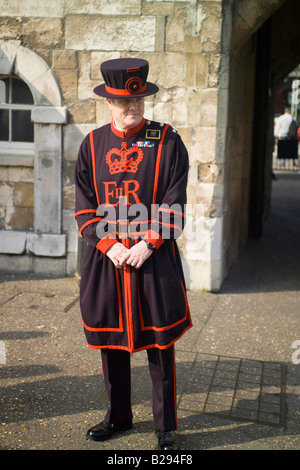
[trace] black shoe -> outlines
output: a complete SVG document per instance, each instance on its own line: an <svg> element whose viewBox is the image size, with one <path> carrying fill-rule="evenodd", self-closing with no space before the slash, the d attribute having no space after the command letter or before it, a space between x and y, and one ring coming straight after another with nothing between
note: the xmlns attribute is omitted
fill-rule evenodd
<svg viewBox="0 0 300 470"><path fill-rule="evenodd" d="M179 449L176 442L174 434L170 431L162 431L156 430L156 432L158 440L157 450L161 450L170 451L177 450Z"/></svg>
<svg viewBox="0 0 300 470"><path fill-rule="evenodd" d="M97 441L102 441L111 438L114 433L119 432L130 430L132 427L132 422L121 424L115 424L107 423L103 421L89 429L87 432L86 437L87 439L91 439Z"/></svg>

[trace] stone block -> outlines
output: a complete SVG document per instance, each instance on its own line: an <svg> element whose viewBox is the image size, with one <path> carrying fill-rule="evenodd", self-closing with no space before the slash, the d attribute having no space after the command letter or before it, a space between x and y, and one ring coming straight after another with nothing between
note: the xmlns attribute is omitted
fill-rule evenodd
<svg viewBox="0 0 300 470"><path fill-rule="evenodd" d="M69 124L65 126L63 131L64 133L63 143L64 147L63 149L64 153L64 160L76 162L80 145L83 140L90 131L95 128L95 124Z"/></svg>
<svg viewBox="0 0 300 470"><path fill-rule="evenodd" d="M33 196L34 192L33 184L29 183L15 183L13 187L14 193L13 201L15 206L22 207L26 207L33 208L34 202Z"/></svg>
<svg viewBox="0 0 300 470"><path fill-rule="evenodd" d="M159 102L154 105L153 112L153 116L154 120L160 122L171 123L172 119L173 111L173 107L172 102Z"/></svg>
<svg viewBox="0 0 300 470"><path fill-rule="evenodd" d="M75 201L75 189L74 185L63 186L63 198L62 200L64 209L74 209ZM74 216L74 210L73 212L73 218Z"/></svg>
<svg viewBox="0 0 300 470"><path fill-rule="evenodd" d="M149 61L150 68L149 79L150 81L154 81L158 86L162 88L166 88L167 91L172 89L174 87L185 87L185 63L184 58L182 54L178 52L170 52L168 53L158 53L149 55L143 54L144 58Z"/></svg>
<svg viewBox="0 0 300 470"><path fill-rule="evenodd" d="M201 95L201 126L216 126L217 122L218 100L218 89L203 89Z"/></svg>
<svg viewBox="0 0 300 470"><path fill-rule="evenodd" d="M1 270L5 271L6 272L32 272L33 270L33 257L24 254L21 256L16 256L15 254L9 255L11 254L3 254L1 255L0 256L0 260Z"/></svg>
<svg viewBox="0 0 300 470"><path fill-rule="evenodd" d="M176 16L167 18L166 35L166 50L171 52L183 51L184 43L184 39L185 33L184 35L185 15L185 7L176 8Z"/></svg>
<svg viewBox="0 0 300 470"><path fill-rule="evenodd" d="M26 47L32 50L36 51L40 49L46 49L58 48L63 46L63 35L62 20L59 18L50 18L44 17L36 18L33 17L29 18L23 18L21 30L23 44L26 44ZM27 0L23 3L25 4L29 1Z"/></svg>
<svg viewBox="0 0 300 470"><path fill-rule="evenodd" d="M66 273L66 257L61 258L45 257L34 256L32 259L33 271L36 273L49 274L57 276L64 276Z"/></svg>
<svg viewBox="0 0 300 470"><path fill-rule="evenodd" d="M66 234L46 234L38 235L34 233L28 233L27 238L26 248L29 253L32 253L38 256L55 257L60 257L66 254Z"/></svg>
<svg viewBox="0 0 300 470"><path fill-rule="evenodd" d="M92 63L92 54L89 52L79 52L78 55L79 75L78 78L78 99L81 101L89 99L97 99L97 95L94 94L93 90L100 82L103 83L103 79L100 78L100 69L98 75L95 72L95 68L96 68L94 64L96 61ZM96 75L97 79L92 79L91 76L92 75L91 71L93 71L93 74ZM100 68L100 64L96 65ZM108 60L109 58L108 54L107 56Z"/></svg>
<svg viewBox="0 0 300 470"><path fill-rule="evenodd" d="M61 227L60 213L61 209L61 126L53 124L43 125L37 123L36 142L35 169L35 199L34 203L35 211L35 218L34 225L35 229L43 233L54 233L59 234Z"/></svg>
<svg viewBox="0 0 300 470"><path fill-rule="evenodd" d="M187 226L184 231L186 240L185 255L186 259L209 261L217 261L222 259L223 252L222 247L222 239L223 217L218 217L214 218L199 216L194 217L194 225L190 231L190 233L187 233Z"/></svg>
<svg viewBox="0 0 300 470"><path fill-rule="evenodd" d="M155 51L158 52L163 52L165 49L165 18L163 17L156 17L156 27L155 46Z"/></svg>
<svg viewBox="0 0 300 470"><path fill-rule="evenodd" d="M206 87L208 78L208 60L207 56L203 55L195 54L186 54L186 73L185 78L186 86L193 86Z"/></svg>
<svg viewBox="0 0 300 470"><path fill-rule="evenodd" d="M171 123L176 127L180 126L182 127L187 124L188 117L189 111L187 107L186 89L182 87L178 87L173 93L172 106L172 110Z"/></svg>
<svg viewBox="0 0 300 470"><path fill-rule="evenodd" d="M190 165L188 177L188 183L194 185L198 183L198 162L192 162Z"/></svg>
<svg viewBox="0 0 300 470"><path fill-rule="evenodd" d="M94 124L96 121L96 105L97 103L95 99L94 101L88 100L77 100L69 104L68 105L68 121L71 125L75 123L79 125L82 124Z"/></svg>
<svg viewBox="0 0 300 470"><path fill-rule="evenodd" d="M220 52L221 42L222 13L222 5L211 2L212 3L207 3L204 7L206 15L201 25L202 52L212 53L213 52Z"/></svg>
<svg viewBox="0 0 300 470"><path fill-rule="evenodd" d="M70 209L64 209L62 212L62 227L64 232L73 233L75 233L77 239L77 223L74 216L75 211L74 208L75 197L73 200L73 206L72 210ZM72 251L71 247L68 244L68 251Z"/></svg>
<svg viewBox="0 0 300 470"><path fill-rule="evenodd" d="M76 69L56 69L56 76L59 82L62 93L63 94L65 103L72 102L77 99L78 93L78 73Z"/></svg>
<svg viewBox="0 0 300 470"><path fill-rule="evenodd" d="M185 89L188 113L187 118L187 125L193 128L201 126L201 115L202 107L201 109L202 95L202 88L196 87L192 87L194 88L189 88Z"/></svg>
<svg viewBox="0 0 300 470"><path fill-rule="evenodd" d="M188 127L179 127L181 126L177 127L178 134L179 134L189 153L191 138L191 129Z"/></svg>
<svg viewBox="0 0 300 470"><path fill-rule="evenodd" d="M22 19L19 17L15 18L11 17L2 17L1 15L0 20L0 36L1 38L5 38L5 40L15 40L18 36L20 34ZM20 41L16 41L20 43L22 42Z"/></svg>
<svg viewBox="0 0 300 470"><path fill-rule="evenodd" d="M174 14L174 3L172 2L166 2L162 0L163 1L150 1L152 2L144 1L142 3L142 15L149 16L162 16L164 17L169 16L173 16Z"/></svg>
<svg viewBox="0 0 300 470"><path fill-rule="evenodd" d="M21 150L21 153L14 154L10 153L8 149L7 153L3 155L0 155L0 168L6 167L7 173L7 177L4 179L8 179L8 169L11 167L18 167L18 169L22 167L25 168L33 168L34 164L34 150L32 147L32 150ZM1 181L1 177L0 175L0 179Z"/></svg>
<svg viewBox="0 0 300 470"><path fill-rule="evenodd" d="M52 71L50 70L45 72L35 80L31 82L31 86L30 87L34 98L34 102L39 105L46 105L61 106L61 93L59 88L55 77Z"/></svg>
<svg viewBox="0 0 300 470"><path fill-rule="evenodd" d="M17 51L16 58L15 68L15 72L24 80L29 83L31 83L38 79L46 73L49 69L48 65L43 60L35 61L35 53L29 49L22 46L20 46ZM34 68L33 65L33 59L34 61Z"/></svg>
<svg viewBox="0 0 300 470"><path fill-rule="evenodd" d="M10 75L13 71L14 64L14 60L17 54L18 50L20 46L20 41L9 41L9 45L6 40L5 42L4 40L0 40L0 66L1 74L8 75Z"/></svg>
<svg viewBox="0 0 300 470"><path fill-rule="evenodd" d="M1 229L6 227L7 224L14 211L13 200L13 188L11 184L7 184L6 182L0 182L0 225Z"/></svg>
<svg viewBox="0 0 300 470"><path fill-rule="evenodd" d="M69 276L73 276L76 271L77 265L77 252L69 252L67 256L66 265L66 270L65 274Z"/></svg>
<svg viewBox="0 0 300 470"><path fill-rule="evenodd" d="M7 163L3 164L2 157L0 160L0 182L9 180L8 179L8 168Z"/></svg>
<svg viewBox="0 0 300 470"><path fill-rule="evenodd" d="M31 118L32 122L37 123L46 123L63 124L67 122L67 107L42 106L34 107L31 112Z"/></svg>
<svg viewBox="0 0 300 470"><path fill-rule="evenodd" d="M131 15L141 15L141 0L120 0L116 1L98 0L89 1L75 0L65 0L65 14L71 14L75 12L78 14L93 15L101 14L102 15L122 15L126 16Z"/></svg>
<svg viewBox="0 0 300 470"><path fill-rule="evenodd" d="M187 53L200 53L201 51L201 38L198 36L185 36L184 41L184 52Z"/></svg>
<svg viewBox="0 0 300 470"><path fill-rule="evenodd" d="M192 139L190 152L190 156L192 160L196 160L202 163L206 163L210 162L215 161L216 151L216 129L213 127L197 127L192 132Z"/></svg>
<svg viewBox="0 0 300 470"><path fill-rule="evenodd" d="M1 16L16 17L16 16L23 17L54 17L54 18L63 16L65 0L57 0L53 1L45 0L39 0L38 6L36 0L26 0L26 2L17 2L14 0L5 0L5 2L2 2L1 9Z"/></svg>
<svg viewBox="0 0 300 470"><path fill-rule="evenodd" d="M14 207L13 211L7 223L9 228L13 229L14 230L24 230L22 231L32 230L34 222L33 207L16 207L18 206Z"/></svg>
<svg viewBox="0 0 300 470"><path fill-rule="evenodd" d="M217 184L222 182L223 178L223 171L222 167L219 166L214 163L207 163L203 164L199 164L198 171L198 178L200 182L209 183L215 183Z"/></svg>
<svg viewBox="0 0 300 470"><path fill-rule="evenodd" d="M0 230L0 252L8 254L21 254L25 252L26 242L26 232L13 231L9 230Z"/></svg>
<svg viewBox="0 0 300 470"><path fill-rule="evenodd" d="M220 82L221 62L221 55L219 54L210 54L209 57L209 70L208 83L208 87L216 87L218 86Z"/></svg>
<svg viewBox="0 0 300 470"><path fill-rule="evenodd" d="M77 66L77 61L76 52L72 50L62 50L64 49L59 50L55 49L57 50L53 50L53 65L54 69L75 69Z"/></svg>
<svg viewBox="0 0 300 470"><path fill-rule="evenodd" d="M142 51L155 52L156 17L140 17L102 16L98 15L88 16L70 15L66 17L66 49L86 50L121 51Z"/></svg>
<svg viewBox="0 0 300 470"><path fill-rule="evenodd" d="M8 176L7 181L11 183L14 182L34 183L34 169L32 164L32 169L31 167L19 166L15 165L17 166L9 166L8 169Z"/></svg>

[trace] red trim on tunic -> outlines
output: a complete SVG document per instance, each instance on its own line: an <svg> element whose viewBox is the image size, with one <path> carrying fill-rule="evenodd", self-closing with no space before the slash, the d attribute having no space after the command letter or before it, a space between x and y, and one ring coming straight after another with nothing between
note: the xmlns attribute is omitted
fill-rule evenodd
<svg viewBox="0 0 300 470"><path fill-rule="evenodd" d="M82 321L84 326L88 331L92 331L97 332L99 331L104 332L124 332L123 316L122 305L122 299L120 282L118 269L116 268L115 267L116 282L117 286L118 300L119 320L119 327L113 328L114 327L108 328L98 328L90 327L85 324L83 320ZM89 347L91 347L90 344Z"/></svg>
<svg viewBox="0 0 300 470"><path fill-rule="evenodd" d="M192 326L193 325L188 325L182 332L180 335L175 338L169 343L166 345L160 345L156 343L155 343L131 350L127 347L126 346L112 345L102 345L98 346L92 345L87 342L88 347L92 349L117 349L124 350L130 352L137 352L151 348L166 349L173 345L174 343L182 337L185 332L189 330Z"/></svg>
<svg viewBox="0 0 300 470"><path fill-rule="evenodd" d="M174 210L169 209L162 207L163 208L158 208L158 211L170 213L173 213L182 217L185 218L185 214L181 212Z"/></svg>
<svg viewBox="0 0 300 470"><path fill-rule="evenodd" d="M83 209L85 210L81 210L75 213L74 217L76 218L77 216L88 213L96 213L96 209Z"/></svg>
<svg viewBox="0 0 300 470"><path fill-rule="evenodd" d="M97 187L96 174L95 155L94 141L93 136L93 132L95 131L91 131L89 135L90 139L91 153L92 159L93 177L94 187L98 206L100 205L98 191Z"/></svg>
<svg viewBox="0 0 300 470"><path fill-rule="evenodd" d="M151 229L149 229L143 238L143 240L147 241L154 245L157 250L164 242L164 239L156 232Z"/></svg>
<svg viewBox="0 0 300 470"><path fill-rule="evenodd" d="M158 184L160 165L161 156L162 152L163 144L167 130L170 127L167 123L164 128L162 134L158 147L157 158L155 172L154 186L153 193L153 198L152 202L153 206L153 208L156 203L156 200ZM155 214L153 214L153 218L155 218Z"/></svg>
<svg viewBox="0 0 300 470"><path fill-rule="evenodd" d="M146 120L145 118L142 118L141 122L136 127L128 129L129 130L119 130L114 126L113 121L112 119L111 124L111 129L114 134L121 138L126 138L131 136L135 134L141 130L144 127Z"/></svg>
<svg viewBox="0 0 300 470"><path fill-rule="evenodd" d="M102 252L104 255L108 250L108 249L116 243L119 241L115 238L112 238L108 236L99 241L96 246L96 248Z"/></svg>
<svg viewBox="0 0 300 470"><path fill-rule="evenodd" d="M125 306L127 322L127 326L128 346L130 352L134 352L134 340L133 317L132 307L131 286L131 267L123 267L124 279L124 284L125 302ZM124 239L124 243L127 248L129 248L129 239Z"/></svg>
<svg viewBox="0 0 300 470"><path fill-rule="evenodd" d="M97 217L99 218L96 218L89 220L81 226L80 230L79 230L81 235L83 231L88 225L89 225L93 223L94 223L98 222L97 223L101 220L103 219L101 217Z"/></svg>
<svg viewBox="0 0 300 470"><path fill-rule="evenodd" d="M164 327L146 326L145 327L144 322L142 310L139 291L138 292L139 315L140 318L141 328L142 331L152 330L160 332L165 331L171 329L175 327L186 320L188 316L189 312L189 308L185 290L181 279L181 284L184 295L186 307L185 312L185 314L183 318L172 324L168 325Z"/></svg>

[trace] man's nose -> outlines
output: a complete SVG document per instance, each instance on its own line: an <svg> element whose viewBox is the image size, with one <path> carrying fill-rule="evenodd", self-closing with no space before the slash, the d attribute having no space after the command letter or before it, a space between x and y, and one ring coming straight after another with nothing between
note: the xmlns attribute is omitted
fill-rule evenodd
<svg viewBox="0 0 300 470"><path fill-rule="evenodd" d="M130 103L130 108L136 108L138 106L139 102L138 98L133 98Z"/></svg>

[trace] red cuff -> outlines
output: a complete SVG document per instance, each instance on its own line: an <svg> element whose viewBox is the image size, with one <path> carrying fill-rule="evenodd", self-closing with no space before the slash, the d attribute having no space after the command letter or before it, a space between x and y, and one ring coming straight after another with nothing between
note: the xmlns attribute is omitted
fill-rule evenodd
<svg viewBox="0 0 300 470"><path fill-rule="evenodd" d="M96 248L100 250L103 254L106 254L107 250L114 244L118 242L119 241L115 238L111 238L107 236L99 241L96 246Z"/></svg>
<svg viewBox="0 0 300 470"><path fill-rule="evenodd" d="M156 250L157 249L164 243L164 239L156 232L150 229L149 229L143 238L143 240L150 242L151 244L155 246Z"/></svg>

